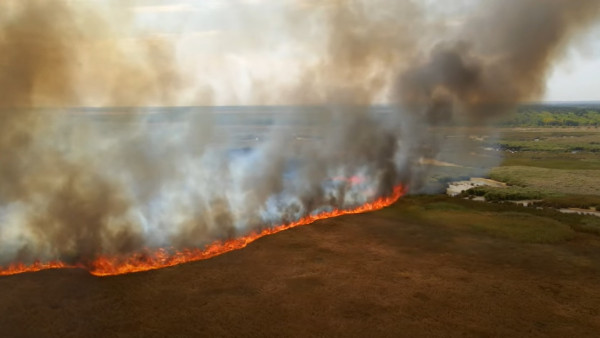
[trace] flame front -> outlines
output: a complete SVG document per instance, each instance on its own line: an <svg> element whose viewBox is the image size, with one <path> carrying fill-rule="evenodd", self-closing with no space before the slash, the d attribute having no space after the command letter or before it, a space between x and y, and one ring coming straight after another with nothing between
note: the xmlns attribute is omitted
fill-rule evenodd
<svg viewBox="0 0 600 338"><path fill-rule="evenodd" d="M225 241L218 241L208 245L202 249L197 248L173 251L163 249L133 254L126 257L113 257L101 256L90 262L71 265L59 261L45 262L47 263L38 262L28 265L17 263L4 267L0 267L0 276L13 275L28 272L34 272L51 269L78 268L88 270L90 274L97 276L112 276L158 269L210 258L235 250L241 249L259 238L303 225L307 225L319 220L345 215L363 213L378 210L391 205L404 195L406 189L400 185L394 188L393 193L389 196L380 198L372 202L367 203L354 209L346 210L335 210L307 216L295 222L265 229L259 232L251 233L242 237Z"/></svg>

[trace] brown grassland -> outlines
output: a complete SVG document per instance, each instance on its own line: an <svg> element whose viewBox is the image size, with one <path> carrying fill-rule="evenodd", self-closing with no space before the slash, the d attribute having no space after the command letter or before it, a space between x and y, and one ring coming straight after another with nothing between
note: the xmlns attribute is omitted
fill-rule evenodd
<svg viewBox="0 0 600 338"><path fill-rule="evenodd" d="M600 237L575 230L568 225L579 222L581 216L569 215L556 221L551 212L506 205L502 207L471 201L432 196L406 198L390 208L378 212L332 219L260 239L245 249L207 260L155 271L99 279L79 270L56 270L0 278L0 331L5 336L39 337L46 336L74 337L255 336L529 336L595 336L600 330ZM525 217L528 222L513 221Z"/></svg>

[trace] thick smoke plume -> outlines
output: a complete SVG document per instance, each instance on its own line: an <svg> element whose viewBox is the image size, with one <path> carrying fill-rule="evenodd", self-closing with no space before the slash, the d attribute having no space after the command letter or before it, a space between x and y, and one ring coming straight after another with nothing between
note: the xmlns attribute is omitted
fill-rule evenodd
<svg viewBox="0 0 600 338"><path fill-rule="evenodd" d="M443 1L427 6L414 1L366 0L248 2L224 1L207 10L204 2L184 1L175 5L164 0L151 7L135 1L14 0L0 3L0 250L0 264L56 259L84 263L102 255L126 254L155 247L198 247L218 239L236 237L260 228L292 221L319 210L354 207L389 193L399 183L416 189L423 179L422 157L433 158L441 151L444 133L435 128L453 121L480 124L524 100L534 99L543 93L546 75L574 35L595 22L600 10L597 0L530 0L484 1L471 4L451 21L438 11L450 6ZM203 10L218 14L225 27L205 28L194 14ZM271 107L257 106L228 120L225 105L287 105ZM238 119L266 116L268 123L245 124ZM146 14L179 15L167 20L148 18ZM388 103L385 113L374 113L371 106ZM168 106L156 114L143 107ZM126 107L94 110L83 106ZM177 108L201 105L205 108Z"/></svg>

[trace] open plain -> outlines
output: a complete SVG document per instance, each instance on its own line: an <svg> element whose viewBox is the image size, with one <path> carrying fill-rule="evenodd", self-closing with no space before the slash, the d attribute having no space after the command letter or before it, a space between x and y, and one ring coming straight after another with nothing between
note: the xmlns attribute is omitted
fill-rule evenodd
<svg viewBox="0 0 600 338"><path fill-rule="evenodd" d="M439 196L409 197L382 211L327 220L260 239L247 247L212 259L149 272L97 279L80 270L53 270L0 278L0 330L6 337L75 337L136 336L140 337L189 336L390 336L563 336L591 337L600 332L600 238L592 234L573 231L567 224L574 215L565 215L564 222L553 220L552 214L509 205L500 206ZM498 225L509 224L513 218L529 217L529 224L547 227L546 236L536 236L538 228L528 232L506 232Z"/></svg>

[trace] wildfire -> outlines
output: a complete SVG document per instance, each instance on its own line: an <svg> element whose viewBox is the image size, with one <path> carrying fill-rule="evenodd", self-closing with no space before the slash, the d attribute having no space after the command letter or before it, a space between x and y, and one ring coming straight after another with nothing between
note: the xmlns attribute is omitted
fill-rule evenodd
<svg viewBox="0 0 600 338"><path fill-rule="evenodd" d="M97 276L108 276L132 273L158 269L210 258L235 250L241 249L259 238L299 226L307 225L319 220L350 214L355 214L378 210L393 204L406 192L403 186L396 186L390 196L380 198L351 210L335 210L307 216L295 222L270 228L235 239L215 242L202 249L187 249L172 252L163 248L152 252L137 253L126 257L111 257L101 256L89 263L71 265L56 261L43 263L38 262L28 265L17 263L4 267L0 267L0 276L4 276L50 269L77 268L88 270L90 274Z"/></svg>

